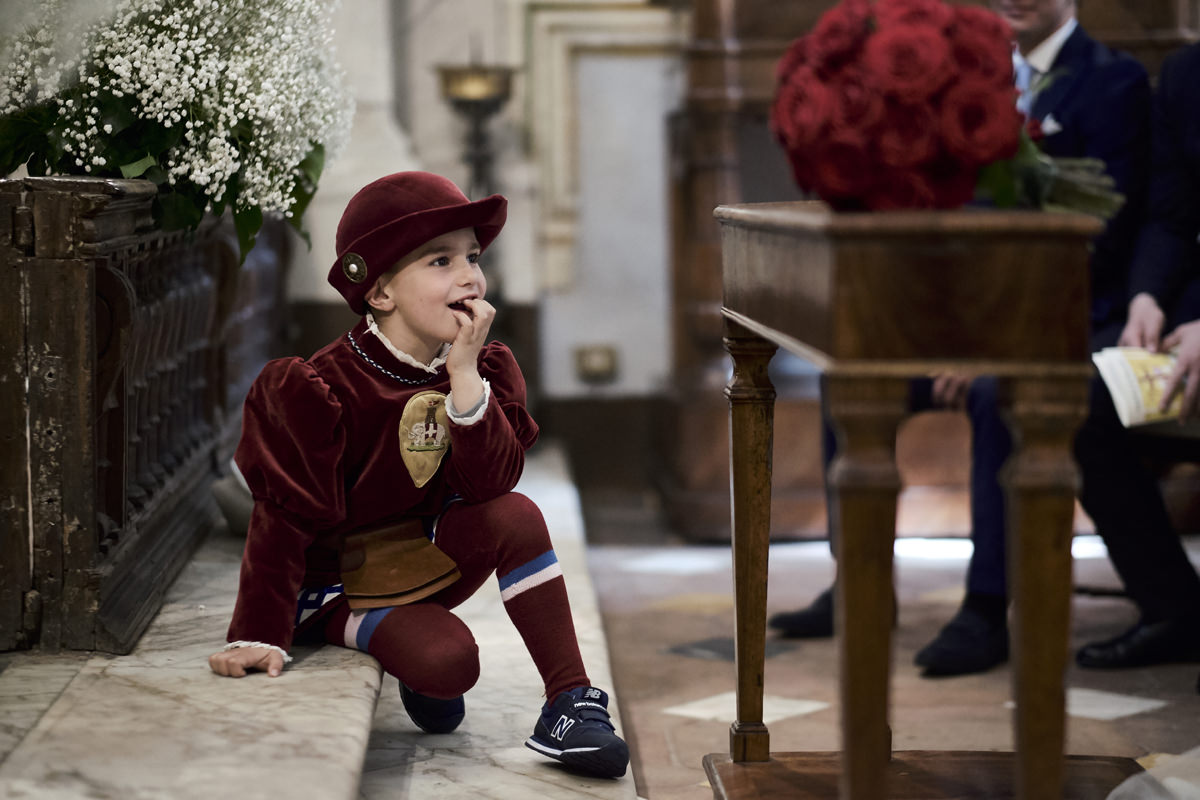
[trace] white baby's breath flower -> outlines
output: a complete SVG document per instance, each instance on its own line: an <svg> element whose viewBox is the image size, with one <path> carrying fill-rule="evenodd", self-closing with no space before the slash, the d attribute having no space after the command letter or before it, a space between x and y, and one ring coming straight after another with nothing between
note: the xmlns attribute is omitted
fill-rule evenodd
<svg viewBox="0 0 1200 800"><path fill-rule="evenodd" d="M50 100L59 120L58 140L74 157L75 167L118 169L121 165L110 158L113 137L123 134L113 127L111 113L126 114L180 134L168 151L153 154L169 187L187 183L199 188L212 204L224 197L236 176L238 209L259 207L265 212L286 212L290 206L300 164L316 144L324 148L327 159L336 157L348 137L352 105L334 56L329 20L338 0L116 0L110 14L97 22L91 0L41 0L44 11L40 24L0 49L0 116Z"/></svg>

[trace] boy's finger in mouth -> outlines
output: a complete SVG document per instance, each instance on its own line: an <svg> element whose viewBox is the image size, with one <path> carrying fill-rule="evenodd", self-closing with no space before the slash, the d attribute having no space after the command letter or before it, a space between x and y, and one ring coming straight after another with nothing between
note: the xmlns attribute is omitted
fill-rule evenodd
<svg viewBox="0 0 1200 800"><path fill-rule="evenodd" d="M447 305L451 310L466 314L469 318L474 319L475 314L472 308L468 305L467 301L456 301Z"/></svg>

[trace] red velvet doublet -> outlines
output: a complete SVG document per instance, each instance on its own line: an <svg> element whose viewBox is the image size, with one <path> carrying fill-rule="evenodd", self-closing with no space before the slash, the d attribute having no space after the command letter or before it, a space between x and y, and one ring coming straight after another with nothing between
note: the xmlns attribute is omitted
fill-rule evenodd
<svg viewBox="0 0 1200 800"><path fill-rule="evenodd" d="M522 473L525 451L537 440L538 427L525 408L526 388L520 370L507 346L493 342L481 349L479 374L490 383L491 395L481 420L467 427L448 422L450 444L432 478L418 489L402 456L409 434L400 419L411 398L424 391L449 394L449 377L443 365L435 375L399 361L366 326L365 319L350 332L361 354L344 335L308 359L286 358L269 362L255 381L245 403L242 437L234 457L255 499L242 565L238 597L227 639L260 642L290 649L299 589L338 583L338 545L346 532L380 527L406 517L438 515L454 494L473 504L486 501L512 491Z"/></svg>

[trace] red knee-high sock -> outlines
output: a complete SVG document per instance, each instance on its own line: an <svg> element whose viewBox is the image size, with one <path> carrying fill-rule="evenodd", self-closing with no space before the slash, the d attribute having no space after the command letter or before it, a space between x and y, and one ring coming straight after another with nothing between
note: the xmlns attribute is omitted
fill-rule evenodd
<svg viewBox="0 0 1200 800"><path fill-rule="evenodd" d="M559 693L576 687L590 685L579 649L570 609L564 580L561 575L505 600L505 609L521 636L544 682L547 701L552 701Z"/></svg>
<svg viewBox="0 0 1200 800"><path fill-rule="evenodd" d="M564 580L541 512L531 500L515 492L481 504L458 503L448 509L438 526L436 544L455 560L464 576L436 598L451 607L469 596L494 569L506 611L521 636L543 680L547 699L551 701L562 691L590 684L579 650Z"/></svg>

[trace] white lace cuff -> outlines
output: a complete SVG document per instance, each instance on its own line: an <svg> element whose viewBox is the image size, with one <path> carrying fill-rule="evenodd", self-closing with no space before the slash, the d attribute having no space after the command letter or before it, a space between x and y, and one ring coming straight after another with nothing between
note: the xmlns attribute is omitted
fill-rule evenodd
<svg viewBox="0 0 1200 800"><path fill-rule="evenodd" d="M491 394L489 381L486 378L482 379L483 391L480 398L472 408L465 412L459 414L454 405L452 392L446 396L446 411L451 421L460 426L470 426L482 419L486 410Z"/></svg>
<svg viewBox="0 0 1200 800"><path fill-rule="evenodd" d="M282 656L285 664L290 663L293 659L282 647L254 641L245 641L239 640L225 645L222 651L228 651L236 649L251 647L261 647L279 652Z"/></svg>

